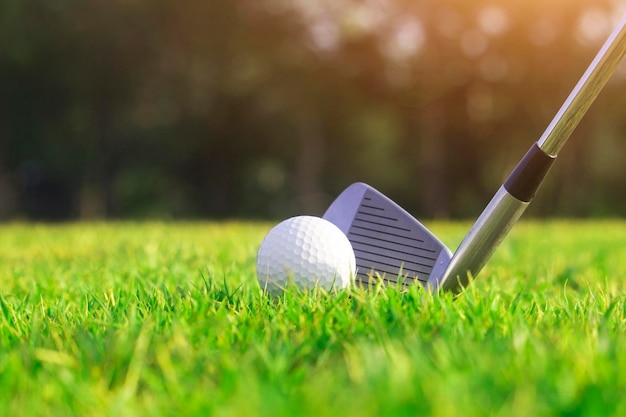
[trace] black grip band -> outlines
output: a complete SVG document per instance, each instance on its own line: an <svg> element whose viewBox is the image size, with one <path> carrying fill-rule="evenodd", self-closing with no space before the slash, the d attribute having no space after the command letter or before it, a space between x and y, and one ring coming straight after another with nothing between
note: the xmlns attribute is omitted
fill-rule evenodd
<svg viewBox="0 0 626 417"><path fill-rule="evenodd" d="M504 186L511 195L521 201L530 202L533 198L542 182L556 158L547 154L535 143L529 150L505 181Z"/></svg>

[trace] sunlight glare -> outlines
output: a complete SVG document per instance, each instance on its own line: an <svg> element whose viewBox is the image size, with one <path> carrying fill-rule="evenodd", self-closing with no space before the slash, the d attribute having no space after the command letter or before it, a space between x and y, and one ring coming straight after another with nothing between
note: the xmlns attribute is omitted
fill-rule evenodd
<svg viewBox="0 0 626 417"><path fill-rule="evenodd" d="M358 27L365 32L372 32L380 28L385 19L386 15L385 11L380 5L370 4L373 2L365 2L355 7L350 14L350 19L352 24Z"/></svg>
<svg viewBox="0 0 626 417"><path fill-rule="evenodd" d="M317 50L326 51L332 51L337 49L340 39L339 31L334 21L328 18L318 18L310 25L309 30L312 41Z"/></svg>
<svg viewBox="0 0 626 417"><path fill-rule="evenodd" d="M604 40L610 32L610 19L607 13L603 10L596 8L592 8L583 13L578 23L578 30L581 41L588 43L593 43Z"/></svg>
<svg viewBox="0 0 626 417"><path fill-rule="evenodd" d="M391 58L397 61L402 61L415 55L424 46L426 39L422 24L416 18L404 18L395 25L390 37L389 41L386 46L386 51Z"/></svg>
<svg viewBox="0 0 626 417"><path fill-rule="evenodd" d="M490 6L481 10L478 15L478 24L483 32L489 35L499 35L505 32L509 26L509 19L507 13L502 8L494 6Z"/></svg>

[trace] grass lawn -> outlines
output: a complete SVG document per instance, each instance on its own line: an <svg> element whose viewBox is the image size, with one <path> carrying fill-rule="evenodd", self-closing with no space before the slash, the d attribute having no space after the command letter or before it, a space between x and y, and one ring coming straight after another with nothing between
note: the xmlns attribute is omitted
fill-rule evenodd
<svg viewBox="0 0 626 417"><path fill-rule="evenodd" d="M449 294L432 298L415 286L404 292L395 288L355 289L335 294L317 292L294 293L275 299L264 296L257 284L254 270L256 249L271 224L235 223L128 223L49 225L7 224L0 227L0 416L356 416L597 416L626 416L626 221L571 222L552 221L519 223L480 276L456 301ZM434 223L431 229L454 249L470 225Z"/></svg>

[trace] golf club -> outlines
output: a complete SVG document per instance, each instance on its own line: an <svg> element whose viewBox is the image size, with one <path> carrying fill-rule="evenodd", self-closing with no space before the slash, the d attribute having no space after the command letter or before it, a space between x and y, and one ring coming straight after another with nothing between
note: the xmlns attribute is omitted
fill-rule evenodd
<svg viewBox="0 0 626 417"><path fill-rule="evenodd" d="M375 273L387 282L395 283L399 280L406 284L418 281L431 291L447 290L458 294L476 276L530 203L561 149L581 119L613 73L626 51L626 15L624 15L581 78L539 140L533 145L504 182L477 220L454 254L422 224L398 205L378 191L363 183L352 184L340 194L330 206L323 217L336 225L346 234L352 245L356 256L358 282L368 283Z"/></svg>

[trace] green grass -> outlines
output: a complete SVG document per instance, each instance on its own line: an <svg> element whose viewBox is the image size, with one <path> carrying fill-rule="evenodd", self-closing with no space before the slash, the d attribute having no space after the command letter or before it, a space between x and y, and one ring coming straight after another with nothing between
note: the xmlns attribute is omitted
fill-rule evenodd
<svg viewBox="0 0 626 417"><path fill-rule="evenodd" d="M357 289L330 295L319 291L289 294L275 299L265 296L257 286L254 268L256 248L271 225L246 223L15 225L0 226L0 415L38 416L331 416L418 415L441 416L626 416L626 221L521 223L517 226L480 276L457 300L448 295L431 298L415 286L404 292L395 288ZM435 223L431 228L451 247L456 247L469 225Z"/></svg>

